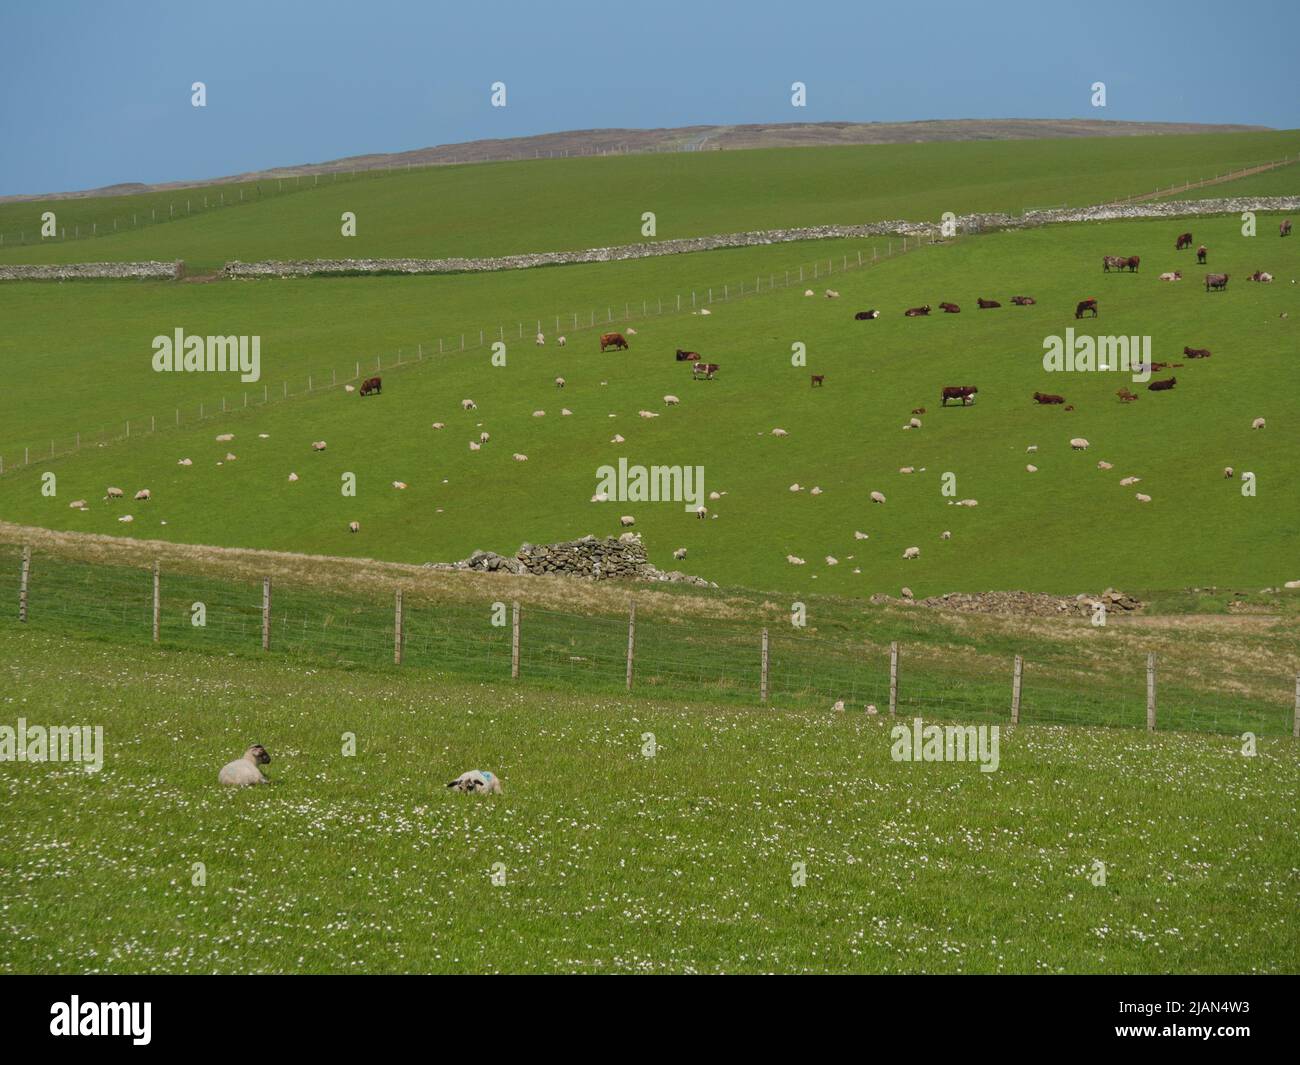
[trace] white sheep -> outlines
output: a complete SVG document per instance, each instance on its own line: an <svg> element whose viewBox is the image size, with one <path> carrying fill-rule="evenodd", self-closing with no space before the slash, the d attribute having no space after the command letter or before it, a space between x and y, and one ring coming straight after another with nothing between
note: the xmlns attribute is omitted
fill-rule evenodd
<svg viewBox="0 0 1300 1065"><path fill-rule="evenodd" d="M532 417L537 418L544 417L546 412L543 410L536 410L532 412Z"/></svg>
<svg viewBox="0 0 1300 1065"><path fill-rule="evenodd" d="M803 491L803 487L796 482L789 486L789 491L795 493Z"/></svg>
<svg viewBox="0 0 1300 1065"><path fill-rule="evenodd" d="M810 495L818 496L823 493L823 489L819 486L814 486L810 491Z"/></svg>
<svg viewBox="0 0 1300 1065"><path fill-rule="evenodd" d="M906 466L904 467L900 467L898 472L901 474L912 474L914 471L914 467L910 466Z"/></svg>
<svg viewBox="0 0 1300 1065"><path fill-rule="evenodd" d="M716 501L721 499L723 493L716 491L710 491L708 498L712 501Z"/></svg>
<svg viewBox="0 0 1300 1065"><path fill-rule="evenodd" d="M702 520L708 516L709 512L707 507L703 505L699 505L696 509L697 518Z"/></svg>
<svg viewBox="0 0 1300 1065"><path fill-rule="evenodd" d="M946 530L941 533L941 540L951 540L951 531Z"/></svg>
<svg viewBox="0 0 1300 1065"><path fill-rule="evenodd" d="M1072 438L1070 441L1071 448L1075 450L1086 450L1090 447L1088 440L1085 438Z"/></svg>
<svg viewBox="0 0 1300 1065"><path fill-rule="evenodd" d="M771 435L778 437L785 437L789 435L787 431L781 428L773 428L771 431Z"/></svg>
<svg viewBox="0 0 1300 1065"><path fill-rule="evenodd" d="M806 289L804 293L804 297L815 297L815 292L811 289Z"/></svg>
<svg viewBox="0 0 1300 1065"><path fill-rule="evenodd" d="M1029 445L1026 449L1026 453L1035 453L1038 449L1038 445Z"/></svg>
<svg viewBox="0 0 1300 1065"><path fill-rule="evenodd" d="M354 520L349 523L349 531L352 533L358 533L360 528L359 522Z"/></svg>
<svg viewBox="0 0 1300 1065"><path fill-rule="evenodd" d="M825 294L826 298L839 298L840 295L838 291L834 290L826 289Z"/></svg>
<svg viewBox="0 0 1300 1065"><path fill-rule="evenodd" d="M1234 468L1229 466L1224 468L1223 474L1226 479L1230 479L1234 477Z"/></svg>
<svg viewBox="0 0 1300 1065"><path fill-rule="evenodd" d="M75 500L68 505L72 509L82 510L87 509L87 501L83 499L81 500Z"/></svg>
<svg viewBox="0 0 1300 1065"><path fill-rule="evenodd" d="M834 566L839 564L839 560L835 557L830 555L825 556L825 561L828 566Z"/></svg>
<svg viewBox="0 0 1300 1065"><path fill-rule="evenodd" d="M954 505L965 507L974 507L978 505L978 501L974 499L964 499L959 501Z"/></svg>
<svg viewBox="0 0 1300 1065"><path fill-rule="evenodd" d="M625 438L620 434L615 434L615 436L611 438L610 443L617 444L621 444L625 442Z"/></svg>
<svg viewBox="0 0 1300 1065"><path fill-rule="evenodd" d="M918 429L922 427L922 423L917 417L911 417L908 424L909 428L913 428Z"/></svg>
<svg viewBox="0 0 1300 1065"><path fill-rule="evenodd" d="M353 385L348 384L344 386L345 392L350 393L356 391Z"/></svg>
<svg viewBox="0 0 1300 1065"><path fill-rule="evenodd" d="M671 394L663 396L664 405L671 406L679 405L680 401L677 396Z"/></svg>
<svg viewBox="0 0 1300 1065"><path fill-rule="evenodd" d="M404 490L408 488L408 486L405 482L399 481L395 481L391 483L393 488L399 490Z"/></svg>
<svg viewBox="0 0 1300 1065"><path fill-rule="evenodd" d="M321 440L320 441L316 441L311 444L312 449L317 452L322 452L326 449L327 445L325 441Z"/></svg>
<svg viewBox="0 0 1300 1065"><path fill-rule="evenodd" d="M1252 429L1264 429L1266 424L1265 418L1261 417L1256 417L1252 423Z"/></svg>
<svg viewBox="0 0 1300 1065"><path fill-rule="evenodd" d="M191 458L183 458L178 461L177 465L189 467L193 464Z"/></svg>
<svg viewBox="0 0 1300 1065"><path fill-rule="evenodd" d="M1038 467L1032 464L1026 464L1026 472L1033 473L1038 472Z"/></svg>
<svg viewBox="0 0 1300 1065"><path fill-rule="evenodd" d="M883 493L876 491L872 491L870 494L871 501L874 503L883 504L886 502L886 498Z"/></svg>
<svg viewBox="0 0 1300 1065"><path fill-rule="evenodd" d="M601 492L593 494L590 501L594 503L603 503L608 501L608 497L607 493Z"/></svg>
<svg viewBox="0 0 1300 1065"><path fill-rule="evenodd" d="M572 415L573 412L567 408L561 408L561 416L567 417Z"/></svg>
<svg viewBox="0 0 1300 1065"><path fill-rule="evenodd" d="M1097 468L1101 470L1109 470L1113 468L1113 464L1103 461L1099 461L1097 464Z"/></svg>
<svg viewBox="0 0 1300 1065"><path fill-rule="evenodd" d="M628 335L636 335L638 331L634 328L630 327L625 330Z"/></svg>
<svg viewBox="0 0 1300 1065"><path fill-rule="evenodd" d="M920 553L919 547L913 546L905 549L902 557L905 559L915 559L919 557Z"/></svg>
<svg viewBox="0 0 1300 1065"><path fill-rule="evenodd" d="M288 476L288 481L292 483L297 482L299 478L296 472L291 472Z"/></svg>
<svg viewBox="0 0 1300 1065"><path fill-rule="evenodd" d="M445 424L441 422L433 422L431 428L435 430L440 430L445 428Z"/></svg>
<svg viewBox="0 0 1300 1065"><path fill-rule="evenodd" d="M650 419L659 417L658 413L645 410L638 411L638 416L644 419Z"/></svg>
<svg viewBox="0 0 1300 1065"><path fill-rule="evenodd" d="M217 442L226 442L233 441L235 435L231 433L225 433L219 435L215 438Z"/></svg>
<svg viewBox="0 0 1300 1065"><path fill-rule="evenodd" d="M138 491L134 496L134 501L147 501L151 499L151 494L150 490L146 488Z"/></svg>
<svg viewBox="0 0 1300 1065"><path fill-rule="evenodd" d="M488 794L502 794L502 788L499 779L491 772L474 769L466 772L447 784L447 788L459 791L463 793Z"/></svg>
<svg viewBox="0 0 1300 1065"><path fill-rule="evenodd" d="M260 765L271 763L271 757L262 745L256 744L249 747L241 758L226 764L219 772L219 783L227 786L244 787L271 783L260 770Z"/></svg>
<svg viewBox="0 0 1300 1065"><path fill-rule="evenodd" d="M225 456L225 461L236 461L237 457L234 453L228 452Z"/></svg>
<svg viewBox="0 0 1300 1065"><path fill-rule="evenodd" d="M557 389L563 389L566 383L565 379L561 376L557 376L554 381L555 385Z"/></svg>
<svg viewBox="0 0 1300 1065"><path fill-rule="evenodd" d="M869 539L869 535L864 532L858 531L854 531L854 538L857 540L864 540Z"/></svg>
<svg viewBox="0 0 1300 1065"><path fill-rule="evenodd" d="M700 309L700 314L704 316L709 316L713 313L708 308Z"/></svg>
<svg viewBox="0 0 1300 1065"><path fill-rule="evenodd" d="M472 452L481 450L481 444L476 441L470 441L468 445L469 448Z"/></svg>
<svg viewBox="0 0 1300 1065"><path fill-rule="evenodd" d="M557 338L557 345L562 347L566 345L567 341L566 337L562 335Z"/></svg>
<svg viewBox="0 0 1300 1065"><path fill-rule="evenodd" d="M118 499L123 498L124 494L123 490L119 487L109 486L106 490L106 500Z"/></svg>
<svg viewBox="0 0 1300 1065"><path fill-rule="evenodd" d="M1140 502L1147 503L1151 502L1152 496L1141 493L1136 493L1136 499Z"/></svg>
<svg viewBox="0 0 1300 1065"><path fill-rule="evenodd" d="M620 517L620 525L625 528L630 527L635 525L635 517L628 515L624 515Z"/></svg>
<svg viewBox="0 0 1300 1065"><path fill-rule="evenodd" d="M806 561L791 554L792 555L787 555L787 562L792 565L804 565Z"/></svg>
<svg viewBox="0 0 1300 1065"><path fill-rule="evenodd" d="M122 523L130 523L134 520L132 515L127 514L119 517L118 521Z"/></svg>
<svg viewBox="0 0 1300 1065"><path fill-rule="evenodd" d="M487 443L490 439L490 433L484 431L479 434L479 443Z"/></svg>
<svg viewBox="0 0 1300 1065"><path fill-rule="evenodd" d="M545 346L545 338L543 333L540 332L536 334L536 338L535 342L537 346Z"/></svg>
<svg viewBox="0 0 1300 1065"><path fill-rule="evenodd" d="M1120 482L1121 486L1128 487L1140 482L1141 478L1134 476L1131 476L1122 478Z"/></svg>
<svg viewBox="0 0 1300 1065"><path fill-rule="evenodd" d="M471 399L463 399L461 402L462 410L467 411L478 409L476 403Z"/></svg>
<svg viewBox="0 0 1300 1065"><path fill-rule="evenodd" d="M673 553L673 558L676 560L684 560L687 556L687 550L684 546L680 548L675 549Z"/></svg>

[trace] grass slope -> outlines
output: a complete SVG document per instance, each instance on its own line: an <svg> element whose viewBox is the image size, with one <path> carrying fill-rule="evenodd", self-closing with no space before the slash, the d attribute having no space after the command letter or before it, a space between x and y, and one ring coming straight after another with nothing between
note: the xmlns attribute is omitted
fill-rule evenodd
<svg viewBox="0 0 1300 1065"><path fill-rule="evenodd" d="M670 566L673 547L687 546L691 570L728 585L855 596L908 584L919 594L1000 587L1072 592L1106 586L1168 590L1206 584L1262 587L1290 579L1300 537L1300 504L1291 488L1300 474L1300 432L1282 400L1294 360L1299 243L1270 236L1243 239L1233 217L1189 225L1212 249L1211 267L1236 275L1228 293L1206 295L1188 253L1174 254L1169 222L1116 223L997 234L928 249L835 281L842 300L806 299L795 289L718 306L710 319L686 315L640 320L630 353L598 355L589 332L564 349L513 348L507 368L493 368L481 351L393 373L376 400L332 392L6 474L0 485L0 513L15 522L120 534L119 512L135 510L137 534L184 541L420 561L463 557L475 546L510 551L523 543L618 531L618 515L632 512L656 562ZM1178 390L1124 406L1113 397L1125 374L1046 374L1041 366L1044 338L1066 330L1151 335L1155 359L1180 361L1184 344L1212 348L1213 358L1177 369ZM327 294L349 304L339 320L395 320L396 307L430 306L472 279L396 279L239 285L241 301L275 297L277 320L323 331L329 324L311 320ZM729 493L709 506L718 518L697 522L679 504L589 503L599 466L622 457L646 465L704 464L706 487ZM93 385L118 388L153 377L138 350L100 363ZM725 367L717 381L697 384L671 356L676 346L698 349ZM153 489L147 507L100 504L106 484ZM907 321L902 308L946 298L963 303L963 314ZM980 400L970 408L938 408L942 385L979 384ZM1102 275L1099 257L1118 252L1143 255L1142 274ZM974 296L1036 295L1036 307L977 312ZM1259 495L1250 499L1220 473L1226 464L1257 474ZM1074 321L1073 302L1088 294L1103 299L1099 323ZM977 509L954 508L939 490L941 473L956 474L956 496L979 499ZM1035 389L1064 393L1079 409L1038 408L1029 397ZM58 496L41 496L39 476L47 468L59 472ZM851 312L867 305L886 310L877 322L854 323ZM928 407L922 431L899 431L916 406ZM1280 278L1270 287L1243 281L1258 266ZM807 344L809 369L790 366L794 342ZM1170 286L1155 275L1177 265L1190 279ZM339 494L344 472L357 474L358 496ZM466 446L484 428L494 439L478 454ZM808 370L827 373L825 389L808 388ZM786 490L792 482L825 489L821 497ZM519 277L520 285L563 274L557 269ZM1070 451L1074 435L1093 442L1087 454ZM68 511L75 498L91 499L90 513ZM1136 490L1118 485L1125 474L1144 478ZM912 544L923 549L919 562L900 558ZM873 488L887 494L884 507L866 501ZM237 433L234 445L213 442L222 430ZM123 288L153 301L158 288ZM1263 433L1249 429L1258 414L1270 420ZM308 443L328 440L326 454L311 454ZM461 412L462 397L476 398L478 411ZM680 407L664 408L665 393L681 395ZM570 382L561 394L551 382L558 372ZM805 568L786 564L790 553L809 560ZM230 446L239 460L216 466Z"/></svg>
<svg viewBox="0 0 1300 1065"><path fill-rule="evenodd" d="M489 255L633 243L641 240L642 212L656 212L658 239L779 227L938 217L946 211L1002 210L1097 202L1282 157L1297 150L1295 131L1253 133L910 144L736 151L475 164L326 181L298 195L271 195L275 179L262 182L266 199L234 209L208 211L187 220L83 240L10 248L19 230L34 233L42 211L55 209L60 226L98 224L102 233L133 212L219 193L211 190L126 197L0 205L1 262L184 260L194 269L213 268L228 260L346 257ZM340 217L345 210L357 213L357 236L342 238Z"/></svg>
<svg viewBox="0 0 1300 1065"><path fill-rule="evenodd" d="M102 646L32 632L0 643L0 666L11 683L4 724L102 724L106 751L103 770L5 761L0 770L9 827L0 843L0 969L7 972L720 972L1295 972L1300 956L1290 883L1299 856L1293 830L1300 763L1291 740L1261 741L1257 757L1241 757L1239 740L1028 726L1002 733L999 770L982 774L973 764L892 762L887 722L856 715L743 710L628 698L592 700L496 685L442 683ZM255 739L271 749L273 786L232 794L216 786L216 769ZM447 793L444 781L475 765L501 774L507 794L487 801ZM807 885L792 887L793 863L805 863ZM346 733L356 735L356 757L342 756ZM1097 861L1106 864L1105 886L1092 885ZM658 744L654 758L642 755L648 732ZM827 786L808 787L809 766Z"/></svg>

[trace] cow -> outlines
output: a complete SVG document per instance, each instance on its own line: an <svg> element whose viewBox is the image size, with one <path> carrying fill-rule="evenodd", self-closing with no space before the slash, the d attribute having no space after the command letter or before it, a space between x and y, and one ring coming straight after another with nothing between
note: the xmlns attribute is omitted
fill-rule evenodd
<svg viewBox="0 0 1300 1065"><path fill-rule="evenodd" d="M1042 405L1057 405L1064 404L1065 401L1063 396L1052 394L1045 394L1037 391L1033 393L1033 398L1036 403Z"/></svg>
<svg viewBox="0 0 1300 1065"><path fill-rule="evenodd" d="M977 298L977 304L980 309L988 309L1001 308L1001 303L995 300L986 300L982 298Z"/></svg>
<svg viewBox="0 0 1300 1065"><path fill-rule="evenodd" d="M1291 235L1292 229L1292 223L1290 219L1284 219L1279 226L1279 233L1280 237L1286 237Z"/></svg>
<svg viewBox="0 0 1300 1065"><path fill-rule="evenodd" d="M1027 296L1012 296L1011 299L1012 304L1019 306L1030 306L1035 304L1036 302L1034 298Z"/></svg>
<svg viewBox="0 0 1300 1065"><path fill-rule="evenodd" d="M1122 256L1113 256L1107 255L1103 257L1103 271L1108 273L1113 269L1118 271L1123 269L1127 263L1127 259Z"/></svg>
<svg viewBox="0 0 1300 1065"><path fill-rule="evenodd" d="M1208 349L1195 349L1185 346L1183 350L1183 354L1190 359L1206 358L1211 357L1212 352Z"/></svg>
<svg viewBox="0 0 1300 1065"><path fill-rule="evenodd" d="M943 313L960 313L961 309L959 305L949 302L944 302L939 305Z"/></svg>
<svg viewBox="0 0 1300 1065"><path fill-rule="evenodd" d="M907 309L904 316L913 317L927 316L931 309L928 304L923 306Z"/></svg>
<svg viewBox="0 0 1300 1065"><path fill-rule="evenodd" d="M1205 284L1207 292L1214 290L1226 291L1230 275L1226 274L1205 274Z"/></svg>
<svg viewBox="0 0 1300 1065"><path fill-rule="evenodd" d="M692 371L694 379L703 379L712 380L720 368L718 364L711 364L700 362L692 362Z"/></svg>
<svg viewBox="0 0 1300 1065"><path fill-rule="evenodd" d="M1134 401L1139 397L1126 387L1121 387L1116 394L1121 401L1126 403Z"/></svg>
<svg viewBox="0 0 1300 1065"><path fill-rule="evenodd" d="M629 346L627 341L621 333L609 333L601 334L600 339L600 349L602 353L612 346L617 350L628 350Z"/></svg>
<svg viewBox="0 0 1300 1065"><path fill-rule="evenodd" d="M1273 281L1273 276L1269 272L1257 270L1246 279L1253 282L1269 283Z"/></svg>
<svg viewBox="0 0 1300 1065"><path fill-rule="evenodd" d="M1097 298L1093 297L1081 301L1077 304L1075 314L1076 319L1082 318L1086 312L1090 310L1094 318L1098 317L1098 302Z"/></svg>
<svg viewBox="0 0 1300 1065"><path fill-rule="evenodd" d="M941 393L941 405L946 406L948 399L960 399L963 407L973 400L973 396L979 389L975 386L944 386Z"/></svg>
<svg viewBox="0 0 1300 1065"><path fill-rule="evenodd" d="M1205 264L1207 258L1208 250L1206 246L1202 244L1197 248L1197 260L1198 264Z"/></svg>
<svg viewBox="0 0 1300 1065"><path fill-rule="evenodd" d="M1128 269L1129 272L1138 272L1140 265L1140 256L1134 255L1127 257L1124 262L1124 266Z"/></svg>
<svg viewBox="0 0 1300 1065"><path fill-rule="evenodd" d="M1181 250L1192 245L1193 241L1192 233L1188 232L1182 234L1177 238L1176 247L1176 251Z"/></svg>
<svg viewBox="0 0 1300 1065"><path fill-rule="evenodd" d="M919 407L912 410L911 413L913 416L924 415L926 414L926 408L922 407Z"/></svg>
<svg viewBox="0 0 1300 1065"><path fill-rule="evenodd" d="M815 374L811 376L811 382L810 387L824 387L825 374Z"/></svg>
<svg viewBox="0 0 1300 1065"><path fill-rule="evenodd" d="M1181 272L1175 271L1167 272L1161 274L1159 279L1168 282L1173 282L1180 281L1182 278Z"/></svg>
<svg viewBox="0 0 1300 1065"><path fill-rule="evenodd" d="M854 317L856 321L873 320L880 316L879 310L871 309L857 312Z"/></svg>
<svg viewBox="0 0 1300 1065"><path fill-rule="evenodd" d="M685 351L681 349L676 349L676 361L698 361L701 357L698 352L689 351Z"/></svg>
<svg viewBox="0 0 1300 1065"><path fill-rule="evenodd" d="M377 376L364 380L359 389L359 396L365 396L372 393L381 394L381 378Z"/></svg>
<svg viewBox="0 0 1300 1065"><path fill-rule="evenodd" d="M1176 383L1176 377L1172 377L1168 379L1153 381L1147 386L1149 391L1163 391L1173 389Z"/></svg>

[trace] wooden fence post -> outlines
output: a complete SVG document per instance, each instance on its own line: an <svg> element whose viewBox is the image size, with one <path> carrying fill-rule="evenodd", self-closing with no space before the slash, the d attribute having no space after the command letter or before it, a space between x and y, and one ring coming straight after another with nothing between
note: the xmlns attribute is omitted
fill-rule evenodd
<svg viewBox="0 0 1300 1065"><path fill-rule="evenodd" d="M635 647L635 602L631 601L629 607L628 639L627 648L626 673L626 687L628 691L632 691Z"/></svg>
<svg viewBox="0 0 1300 1065"><path fill-rule="evenodd" d="M519 675L520 629L520 607L518 601L513 601L512 606L513 621L512 630L511 675L512 679L517 679Z"/></svg>
<svg viewBox="0 0 1300 1065"><path fill-rule="evenodd" d="M1147 657L1147 731L1154 731L1156 726L1156 658L1155 653L1149 653Z"/></svg>
<svg viewBox="0 0 1300 1065"><path fill-rule="evenodd" d="M895 715L897 711L898 665L898 642L891 642L890 649L890 677L889 700L889 711L891 716Z"/></svg>
<svg viewBox="0 0 1300 1065"><path fill-rule="evenodd" d="M767 628L762 629L761 644L760 700L765 705L768 700L769 668L769 636Z"/></svg>
<svg viewBox="0 0 1300 1065"><path fill-rule="evenodd" d="M403 594L401 589L397 589L395 593L395 616L394 639L394 662L397 666L402 664L404 639L403 620Z"/></svg>
<svg viewBox="0 0 1300 1065"><path fill-rule="evenodd" d="M1295 705L1293 731L1293 737L1300 739L1300 672L1296 676L1295 699Z"/></svg>
<svg viewBox="0 0 1300 1065"><path fill-rule="evenodd" d="M264 651L269 651L271 634L271 577L264 577L263 588L262 611L262 647Z"/></svg>
<svg viewBox="0 0 1300 1065"><path fill-rule="evenodd" d="M1014 660L1013 683L1011 714L1012 725L1019 724L1020 718L1022 672L1022 659L1021 655L1016 655Z"/></svg>
<svg viewBox="0 0 1300 1065"><path fill-rule="evenodd" d="M160 603L160 561L156 559L153 568L152 629L152 638L154 643L160 642L160 620L161 616Z"/></svg>
<svg viewBox="0 0 1300 1065"><path fill-rule="evenodd" d="M30 567L31 551L30 546L24 546L22 555L19 603L19 621L26 623L28 614L28 588Z"/></svg>

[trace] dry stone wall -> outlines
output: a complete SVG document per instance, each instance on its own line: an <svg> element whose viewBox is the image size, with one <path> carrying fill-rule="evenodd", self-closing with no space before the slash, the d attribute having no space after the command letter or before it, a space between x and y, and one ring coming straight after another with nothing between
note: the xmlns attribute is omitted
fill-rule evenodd
<svg viewBox="0 0 1300 1065"><path fill-rule="evenodd" d="M593 580L624 579L678 582L703 587L717 587L712 582L677 571L662 571L649 562L640 535L628 532L617 538L599 538L589 535L573 541L541 545L526 543L511 557L477 549L466 559L453 563L426 563L427 568L462 571L497 572L519 575L568 575Z"/></svg>

